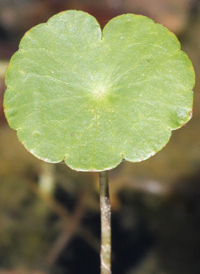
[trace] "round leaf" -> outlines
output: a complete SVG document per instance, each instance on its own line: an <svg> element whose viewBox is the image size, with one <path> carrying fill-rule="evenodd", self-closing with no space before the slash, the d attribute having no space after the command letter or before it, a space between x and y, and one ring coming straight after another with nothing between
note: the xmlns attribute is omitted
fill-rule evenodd
<svg viewBox="0 0 200 274"><path fill-rule="evenodd" d="M21 41L19 49L13 56L6 74L5 113L11 127L18 130L18 138L30 152L39 158L52 163L64 160L72 169L86 171L98 171L114 168L124 159L134 162L145 160L163 148L171 136L171 131L179 128L190 119L193 99L194 73L192 65L186 54L180 50L180 45L176 37L166 28L144 16L129 14L119 16L108 22L103 31L94 17L84 12L72 10L60 13L49 19L47 23L40 24L27 32Z"/></svg>

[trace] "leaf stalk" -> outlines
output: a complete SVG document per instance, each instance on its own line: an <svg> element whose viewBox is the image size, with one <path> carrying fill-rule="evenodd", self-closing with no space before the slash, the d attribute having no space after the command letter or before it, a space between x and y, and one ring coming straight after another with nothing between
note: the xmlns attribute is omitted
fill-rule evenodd
<svg viewBox="0 0 200 274"><path fill-rule="evenodd" d="M100 201L101 221L101 274L111 274L111 208L109 194L109 186L108 171L101 171L103 172L99 172L99 176L100 194Z"/></svg>

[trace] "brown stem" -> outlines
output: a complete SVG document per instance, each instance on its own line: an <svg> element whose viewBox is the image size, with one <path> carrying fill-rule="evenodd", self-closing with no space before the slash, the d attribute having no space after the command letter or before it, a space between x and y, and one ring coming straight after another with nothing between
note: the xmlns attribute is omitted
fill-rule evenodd
<svg viewBox="0 0 200 274"><path fill-rule="evenodd" d="M103 171L99 173L100 194L100 200L101 220L101 274L111 274L111 209L109 195L108 173L108 172L109 171Z"/></svg>

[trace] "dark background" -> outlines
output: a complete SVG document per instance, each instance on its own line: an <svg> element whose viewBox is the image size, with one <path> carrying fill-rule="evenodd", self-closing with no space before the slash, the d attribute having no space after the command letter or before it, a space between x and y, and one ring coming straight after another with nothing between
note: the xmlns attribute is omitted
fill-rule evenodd
<svg viewBox="0 0 200 274"><path fill-rule="evenodd" d="M150 159L140 163L132 163L124 162L110 172L110 180L112 211L112 230L113 260L112 264L113 274L200 274L200 96L199 92L200 84L199 76L200 72L200 1L196 0L78 0L73 1L61 0L0 0L0 274L66 274L99 273L100 264L99 255L100 226L98 186L98 174L76 172L71 170L64 164L48 164L38 160L24 149L16 138L16 132L9 128L3 113L4 74L10 58L17 49L20 40L26 31L36 24L47 21L49 17L58 12L69 9L79 9L88 12L96 17L102 27L113 17L123 13L133 13L145 15L164 25L177 35L182 45L182 49L188 54L194 65L196 73L196 82L193 118L186 126L174 132L170 141L163 150Z"/></svg>

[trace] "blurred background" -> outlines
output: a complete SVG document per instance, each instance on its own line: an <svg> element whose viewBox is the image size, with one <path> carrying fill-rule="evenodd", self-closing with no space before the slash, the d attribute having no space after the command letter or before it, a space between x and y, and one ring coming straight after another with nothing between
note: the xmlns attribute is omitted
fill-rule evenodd
<svg viewBox="0 0 200 274"><path fill-rule="evenodd" d="M67 9L76 9L86 11L96 17L102 27L113 17L123 13L133 13L145 15L167 27L178 36L184 50L193 62L196 74L196 82L193 118L188 124L179 130L174 132L169 143L163 150L150 159L140 163L132 163L124 162L110 172L110 180L112 211L112 237L113 253L112 264L113 274L200 274L200 268L200 92L200 1L196 0L46 0L0 0L0 274L68 274L99 273L100 261L99 257L100 231L99 201L98 184L98 174L76 172L71 170L64 164L48 164L38 160L24 149L16 137L16 132L9 128L3 112L4 76L10 57L18 48L19 41L27 30L39 23L45 22L54 14Z"/></svg>

